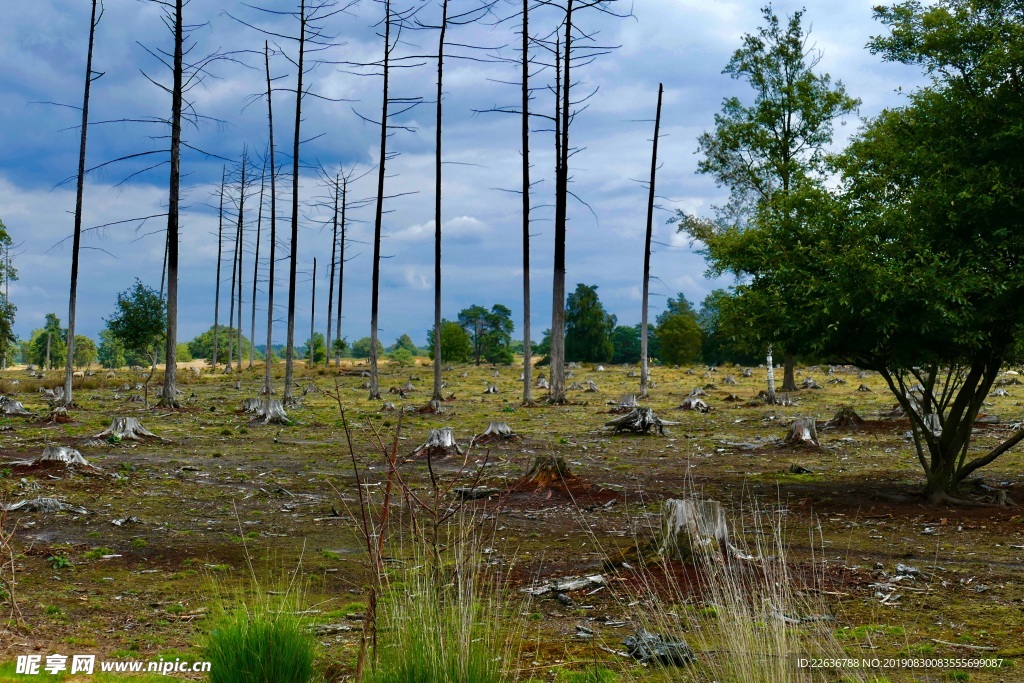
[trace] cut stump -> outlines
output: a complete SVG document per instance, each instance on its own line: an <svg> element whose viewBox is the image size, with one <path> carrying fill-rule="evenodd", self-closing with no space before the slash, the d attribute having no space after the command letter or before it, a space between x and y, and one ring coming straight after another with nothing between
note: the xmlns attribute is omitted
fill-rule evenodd
<svg viewBox="0 0 1024 683"><path fill-rule="evenodd" d="M864 421L851 406L842 406L836 415L824 425L824 428L847 427L864 425Z"/></svg>
<svg viewBox="0 0 1024 683"><path fill-rule="evenodd" d="M431 429L427 438L424 443L417 447L411 454L417 457L440 458L447 457L453 452L462 455L464 450L455 442L452 428L448 427L436 429Z"/></svg>
<svg viewBox="0 0 1024 683"><path fill-rule="evenodd" d="M678 422L663 420L656 415L652 409L638 407L627 414L613 420L606 422L606 427L614 427L614 433L629 432L645 435L654 428L659 434L664 434L664 426L669 426L679 424Z"/></svg>
<svg viewBox="0 0 1024 683"><path fill-rule="evenodd" d="M816 421L812 418L797 418L790 426L790 431L784 442L790 445L805 445L819 447L820 445L817 437L816 426Z"/></svg>
<svg viewBox="0 0 1024 683"><path fill-rule="evenodd" d="M116 437L114 438L121 440L127 439L139 441L145 438L157 438L156 435L150 432L142 426L138 419L133 417L115 417L110 427L97 435L93 438Z"/></svg>
<svg viewBox="0 0 1024 683"><path fill-rule="evenodd" d="M518 435L512 431L507 422L497 422L491 421L483 433L474 437L470 443L477 444L489 443L495 441L504 441L517 439Z"/></svg>

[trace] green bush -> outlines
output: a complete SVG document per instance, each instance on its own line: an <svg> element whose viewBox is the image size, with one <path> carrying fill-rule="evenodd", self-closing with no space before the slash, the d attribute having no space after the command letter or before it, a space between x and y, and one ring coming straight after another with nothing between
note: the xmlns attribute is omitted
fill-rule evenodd
<svg viewBox="0 0 1024 683"><path fill-rule="evenodd" d="M268 608L254 612L242 610L224 616L210 635L204 654L211 663L209 678L210 683L306 683L313 677L314 641L300 618L282 611L275 612Z"/></svg>

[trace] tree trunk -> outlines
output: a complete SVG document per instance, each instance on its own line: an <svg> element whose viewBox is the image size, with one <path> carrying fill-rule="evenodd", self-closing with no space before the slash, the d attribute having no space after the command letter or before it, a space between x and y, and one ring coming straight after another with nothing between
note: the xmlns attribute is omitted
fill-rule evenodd
<svg viewBox="0 0 1024 683"><path fill-rule="evenodd" d="M257 231L255 243L255 251L253 269L253 279L251 307L250 344L249 363L248 368L251 370L254 366L254 359L256 312L256 305L258 274L261 234L264 200L266 173L266 160L265 158L261 178L261 184L257 223Z"/></svg>
<svg viewBox="0 0 1024 683"><path fill-rule="evenodd" d="M710 549L713 553L729 543L728 526L724 510L719 502L711 500L667 499L663 505L662 536L661 553L670 558L685 561L693 561Z"/></svg>
<svg viewBox="0 0 1024 683"><path fill-rule="evenodd" d="M555 234L552 297L552 319L550 343L551 377L550 403L561 404L565 402L565 272L565 249L568 191L568 136L571 81L570 77L573 0L567 0L565 24L565 45L564 68L560 68L562 59L556 46L556 145Z"/></svg>
<svg viewBox="0 0 1024 683"><path fill-rule="evenodd" d="M385 32L384 36L385 48L383 63L383 84L381 130L378 180L374 232L372 275L370 367L370 400L380 400L378 368L378 328L380 247L382 223L387 145L387 131L391 42L390 44L391 23L390 0L385 0Z"/></svg>
<svg viewBox="0 0 1024 683"><path fill-rule="evenodd" d="M75 337L77 290L82 223L89 108L91 84L93 79L92 62L96 27L98 23L97 10L98 0L92 0L92 4L82 111L82 118L77 181L69 297L67 356L65 366L64 391L64 405L69 407L73 405L72 384L74 369ZM6 360L6 349L4 355Z"/></svg>
<svg viewBox="0 0 1024 683"><path fill-rule="evenodd" d="M237 370L241 372L243 360L242 330L244 271L243 267L244 257L244 205L246 189L247 147L243 147L243 158L242 181L240 185L239 214L237 237L238 244L237 253L237 318L236 330Z"/></svg>
<svg viewBox="0 0 1024 683"><path fill-rule="evenodd" d="M229 372L233 371L233 353L235 346L235 336L236 332L231 328L235 325L236 295L236 284L239 295L241 288L240 276L241 264L242 234L244 215L244 204L246 173L246 154L243 150L237 224L233 254L231 293L230 298L228 335L229 342L227 368ZM240 333L241 308L241 302L239 297L238 316L238 325ZM238 350L238 357L239 369L241 369L242 355L240 344Z"/></svg>
<svg viewBox="0 0 1024 683"><path fill-rule="evenodd" d="M118 439L141 440L144 438L155 438L155 435L143 427L137 418L133 417L115 417L110 427L98 434L93 438L114 437Z"/></svg>
<svg viewBox="0 0 1024 683"><path fill-rule="evenodd" d="M211 362L213 371L217 370L219 333L219 295L221 283L221 270L223 235L223 208L226 179L226 166L222 170L222 181L220 189L219 219L218 226L218 241L217 258L215 282L215 315L213 331L213 337L212 358Z"/></svg>
<svg viewBox="0 0 1024 683"><path fill-rule="evenodd" d="M284 404L289 405L294 399L293 392L294 336L296 297L298 241L300 149L301 108L303 93L303 77L306 23L306 0L300 0L300 29L298 54L295 117L293 147L291 232L287 338L285 384L283 399Z"/></svg>
<svg viewBox="0 0 1024 683"><path fill-rule="evenodd" d="M791 445L807 445L816 447L820 446L817 436L816 425L814 418L800 418L793 421L790 427L790 431L784 442Z"/></svg>
<svg viewBox="0 0 1024 683"><path fill-rule="evenodd" d="M789 354L784 354L784 376L782 390L784 392L792 392L798 389L795 379L795 360L793 356Z"/></svg>
<svg viewBox="0 0 1024 683"><path fill-rule="evenodd" d="M774 375L774 370L772 350L772 345L769 344L766 360L767 372L767 403L772 404L776 403L776 391Z"/></svg>
<svg viewBox="0 0 1024 683"><path fill-rule="evenodd" d="M329 291L325 340L325 349L326 353L325 366L329 367L332 349L331 340L333 307L334 303L334 289L336 266L338 230L338 218L340 194L340 171L336 176L333 186L334 193L333 197L334 201L332 223L332 245L329 280Z"/></svg>
<svg viewBox="0 0 1024 683"><path fill-rule="evenodd" d="M342 338L341 334L342 328L342 313L345 255L346 227L347 177L342 176L341 223L341 241L339 247L339 263L338 286L337 309L335 337L339 342ZM335 356L336 367L340 367L341 359L341 354L339 351Z"/></svg>
<svg viewBox="0 0 1024 683"><path fill-rule="evenodd" d="M659 87L655 122L647 215L643 272L642 300L640 396L646 399L649 380L648 355L648 312L651 246L655 192L655 185L657 165L657 154L663 92L663 85L659 83Z"/></svg>
<svg viewBox="0 0 1024 683"><path fill-rule="evenodd" d="M181 121L182 75L184 55L184 21L182 0L175 0L174 38L174 82L171 98L171 169L167 205L167 343L164 358L164 395L159 402L165 408L179 408L177 375L178 345L178 206L180 199L181 177Z"/></svg>
<svg viewBox="0 0 1024 683"><path fill-rule="evenodd" d="M311 306L310 337L307 352L307 367L311 367L315 365L314 348L315 319L316 283L317 260L314 256L313 263Z"/></svg>
<svg viewBox="0 0 1024 683"><path fill-rule="evenodd" d="M268 44L265 40L265 62L268 110L270 179L271 190L270 195L270 222L268 282L266 356L264 386L263 393L268 396L274 393L272 385L272 348L276 255L276 178L275 151L273 129L272 88L269 64L269 51Z"/></svg>
<svg viewBox="0 0 1024 683"><path fill-rule="evenodd" d="M442 283L442 225L441 221L442 203L442 93L445 36L447 31L448 0L442 0L442 17L438 45L436 95L435 164L435 198L434 225L435 229L434 302L433 390L432 401L442 401L441 301Z"/></svg>
<svg viewBox="0 0 1024 683"><path fill-rule="evenodd" d="M530 184L529 105L529 0L523 0L522 55L522 115L521 119L523 187L522 191L523 269L523 292L524 322L523 329L524 341L523 352L524 356L523 373L523 404L529 406L532 402L532 391L531 322L530 263Z"/></svg>

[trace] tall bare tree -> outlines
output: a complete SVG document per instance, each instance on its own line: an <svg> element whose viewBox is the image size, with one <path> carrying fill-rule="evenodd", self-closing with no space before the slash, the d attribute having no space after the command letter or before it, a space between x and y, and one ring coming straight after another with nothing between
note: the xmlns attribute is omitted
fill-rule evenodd
<svg viewBox="0 0 1024 683"><path fill-rule="evenodd" d="M521 108L522 182L523 285L523 314L524 318L523 333L523 404L529 406L532 401L531 305L530 278L530 212L531 208L530 195L530 91L529 87L530 73L530 49L529 22L530 0L523 0L521 46L522 56L521 65L522 71Z"/></svg>
<svg viewBox="0 0 1024 683"><path fill-rule="evenodd" d="M268 44L265 40L265 51L266 94L268 113L270 184L270 223L268 277L267 332L265 374L263 393L268 397L273 394L272 377L271 373L273 352L272 348L273 332L276 249L276 182L277 168L275 164L275 153L272 96L273 89L270 68Z"/></svg>
<svg viewBox="0 0 1024 683"><path fill-rule="evenodd" d="M265 192L267 160L265 156L261 175L260 194L257 218L257 230L255 240L255 252L253 266L253 281L252 285L249 360L248 366L250 370L254 367L255 353L255 340L256 306L259 262Z"/></svg>
<svg viewBox="0 0 1024 683"><path fill-rule="evenodd" d="M217 367L219 334L219 297L221 282L221 274L223 239L224 202L227 171L226 166L222 170L222 180L220 188L220 195L218 228L217 257L215 280L215 299L212 356L212 368L215 372Z"/></svg>
<svg viewBox="0 0 1024 683"><path fill-rule="evenodd" d="M74 368L76 310L80 247L81 242L86 154L91 83L102 75L93 71L92 65L96 29L102 17L103 11L102 5L98 5L98 0L92 0L84 88L77 182L69 298L67 353L65 372L63 404L68 407L73 406L72 383ZM6 350L4 356L6 360Z"/></svg>
<svg viewBox="0 0 1024 683"><path fill-rule="evenodd" d="M654 205L655 201L655 185L657 166L657 155L661 116L663 89L663 85L659 83L653 142L652 159L649 186L649 192L645 238L644 264L643 269L641 336L641 364L640 391L641 397L646 398L649 382L648 353L648 318L650 263Z"/></svg>
<svg viewBox="0 0 1024 683"><path fill-rule="evenodd" d="M237 218L233 256L231 292L229 312L228 339L229 343L228 351L227 372L233 371L232 360L232 355L235 344L236 331L231 328L235 325L236 289L239 293L238 305L239 327L238 333L240 337L241 303L240 295L241 285L240 279L243 221L244 223L244 203L246 187L247 154L243 151L239 192L239 197L237 207ZM239 342L238 349L238 361L240 370L242 359L242 350Z"/></svg>

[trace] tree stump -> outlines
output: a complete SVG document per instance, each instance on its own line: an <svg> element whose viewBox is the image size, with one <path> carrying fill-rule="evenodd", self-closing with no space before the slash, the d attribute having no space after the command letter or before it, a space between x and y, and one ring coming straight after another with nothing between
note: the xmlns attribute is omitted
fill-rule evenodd
<svg viewBox="0 0 1024 683"><path fill-rule="evenodd" d="M664 435L664 426L678 425L678 422L663 420L656 415L652 409L638 407L622 417L606 422L606 427L614 427L614 433L627 432L646 435L653 428L660 434Z"/></svg>
<svg viewBox="0 0 1024 683"><path fill-rule="evenodd" d="M498 389L495 385L488 383L483 393L486 394L495 394L500 393Z"/></svg>
<svg viewBox="0 0 1024 683"><path fill-rule="evenodd" d="M537 491L549 488L554 484L578 478L571 471L563 457L551 455L540 455L535 457L529 470L521 481L535 486Z"/></svg>
<svg viewBox="0 0 1024 683"><path fill-rule="evenodd" d="M47 446L40 457L36 460L34 464L49 462L63 463L67 465L77 465L90 466L78 450L62 446Z"/></svg>
<svg viewBox="0 0 1024 683"><path fill-rule="evenodd" d="M542 376L537 380L536 388L541 389L549 390L550 386L548 382L544 376Z"/></svg>
<svg viewBox="0 0 1024 683"><path fill-rule="evenodd" d="M801 384L802 388L807 389L821 389L821 386L817 384L813 377L807 377Z"/></svg>
<svg viewBox="0 0 1024 683"><path fill-rule="evenodd" d="M394 412L396 409L395 403L387 401L382 404L381 412Z"/></svg>
<svg viewBox="0 0 1024 683"><path fill-rule="evenodd" d="M600 372L605 372L605 369L603 365L598 365L595 369L595 371Z"/></svg>
<svg viewBox="0 0 1024 683"><path fill-rule="evenodd" d="M498 441L504 441L517 439L518 435L512 431L507 422L497 422L491 421L485 431L480 434L475 436L471 441L473 445Z"/></svg>
<svg viewBox="0 0 1024 683"><path fill-rule="evenodd" d="M150 432L142 426L138 419L134 417L114 417L110 427L97 435L93 438L114 437L119 440L129 439L138 441L144 438L158 438L154 434Z"/></svg>
<svg viewBox="0 0 1024 683"><path fill-rule="evenodd" d="M449 456L453 452L463 455L463 451L459 445L455 441L452 428L448 427L436 429L431 429L425 442L416 448L412 453L413 456L435 458L441 458Z"/></svg>
<svg viewBox="0 0 1024 683"><path fill-rule="evenodd" d="M694 397L703 396L707 394L701 387L695 387L689 394L689 396Z"/></svg>
<svg viewBox="0 0 1024 683"><path fill-rule="evenodd" d="M256 416L250 423L253 425L268 425L273 424L288 425L292 424L284 408L282 401L278 399L264 399L261 404Z"/></svg>
<svg viewBox="0 0 1024 683"><path fill-rule="evenodd" d="M704 401L698 397L694 396L687 396L679 406L679 409L696 411L705 414L711 412L711 407Z"/></svg>
<svg viewBox="0 0 1024 683"><path fill-rule="evenodd" d="M585 392L596 393L599 391L598 387L593 380L588 380L586 387L584 390Z"/></svg>
<svg viewBox="0 0 1024 683"><path fill-rule="evenodd" d="M1005 389L999 388L991 391L991 396L996 397L1005 397L1010 395Z"/></svg>
<svg viewBox="0 0 1024 683"><path fill-rule="evenodd" d="M836 415L824 425L824 428L847 427L864 425L864 420L855 411L851 406L842 406Z"/></svg>
<svg viewBox="0 0 1024 683"><path fill-rule="evenodd" d="M4 415L13 416L32 416L33 414L25 409L21 402L7 397L0 396L0 410Z"/></svg>
<svg viewBox="0 0 1024 683"><path fill-rule="evenodd" d="M856 390L858 392L872 392L872 391L867 385L862 383L863 384L860 384Z"/></svg>
<svg viewBox="0 0 1024 683"><path fill-rule="evenodd" d="M425 405L417 409L412 409L419 414L430 414L439 415L446 412L440 400L433 399ZM444 400L454 400L455 396L453 392L450 396L445 398Z"/></svg>
<svg viewBox="0 0 1024 683"><path fill-rule="evenodd" d="M615 414L622 414L631 412L637 409L639 406L636 395L632 394L624 394L618 402L609 412Z"/></svg>
<svg viewBox="0 0 1024 683"><path fill-rule="evenodd" d="M41 422L47 424L63 424L72 422L72 420L65 405L56 404Z"/></svg>
<svg viewBox="0 0 1024 683"><path fill-rule="evenodd" d="M568 391L581 391L585 388L582 385L574 381L567 388Z"/></svg>
<svg viewBox="0 0 1024 683"><path fill-rule="evenodd" d="M816 447L821 446L817 438L816 423L813 418L797 418L790 426L790 431L784 442L790 445L807 445Z"/></svg>
<svg viewBox="0 0 1024 683"><path fill-rule="evenodd" d="M399 389L403 392L412 392L416 389L412 382L408 381Z"/></svg>
<svg viewBox="0 0 1024 683"><path fill-rule="evenodd" d="M260 414L262 402L259 398L247 398L242 400L242 409L245 413L256 414Z"/></svg>
<svg viewBox="0 0 1024 683"><path fill-rule="evenodd" d="M734 385L738 384L737 380L731 375L727 375L722 381L723 384L730 385Z"/></svg>
<svg viewBox="0 0 1024 683"><path fill-rule="evenodd" d="M749 378L753 376L753 370L749 369L750 368L746 368L741 372L741 376L745 378Z"/></svg>
<svg viewBox="0 0 1024 683"><path fill-rule="evenodd" d="M719 549L729 545L728 525L724 509L719 502L711 500L677 499L668 499L663 503L662 518L662 538L659 554L669 558L690 562L699 557L701 553L717 553Z"/></svg>

